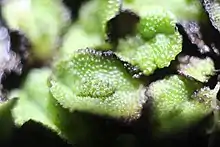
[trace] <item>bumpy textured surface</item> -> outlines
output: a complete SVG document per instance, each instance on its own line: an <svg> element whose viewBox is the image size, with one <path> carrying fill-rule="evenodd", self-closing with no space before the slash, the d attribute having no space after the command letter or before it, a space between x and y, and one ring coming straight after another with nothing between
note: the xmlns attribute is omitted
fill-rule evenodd
<svg viewBox="0 0 220 147"><path fill-rule="evenodd" d="M141 35L143 38L147 40L152 38L156 36L156 34L160 33L167 34L167 35L175 33L175 22L176 24L175 18L172 13L162 10L155 10L157 11L153 11L145 12L145 15L142 17L138 26L138 31Z"/></svg>
<svg viewBox="0 0 220 147"><path fill-rule="evenodd" d="M69 31L65 34L64 39L64 43L62 46L61 50L61 54L65 56L79 49L82 49L87 47L91 47L96 49L105 46L106 44L105 40L107 36L106 31L106 26L108 21L112 18L118 13L119 13L120 7L120 0L93 0L91 1L85 2L85 3L82 7L79 12L79 18L75 24L70 27ZM106 49L105 47L101 49L106 51L108 47ZM110 46L109 43L107 46Z"/></svg>
<svg viewBox="0 0 220 147"><path fill-rule="evenodd" d="M119 13L120 8L120 4L121 4L120 0L94 0L87 2L82 8L80 11L79 20L81 26L82 24L87 33L97 33L101 34L102 37L106 37L103 35L105 35L106 23L118 13Z"/></svg>
<svg viewBox="0 0 220 147"><path fill-rule="evenodd" d="M114 17L115 17L115 15L119 13L121 6L121 0L100 0L102 8L100 12L101 14L102 12L101 18L102 16L103 33L107 32L106 31L106 23L111 19Z"/></svg>
<svg viewBox="0 0 220 147"><path fill-rule="evenodd" d="M156 132L165 133L173 133L187 127L200 120L212 111L211 103L212 97L207 96L203 95L204 101L201 101L201 98L193 96L195 91L200 89L202 85L194 81L178 75L174 75L161 80L157 81L151 84L148 89L147 95L153 98L154 116L153 116L156 123Z"/></svg>
<svg viewBox="0 0 220 147"><path fill-rule="evenodd" d="M68 31L65 35L63 40L64 40L60 51L62 56L66 56L70 54L79 49L81 49L85 48L89 46L90 47L95 47L103 43L102 42L100 35L96 33L88 33L84 30L80 24L75 24L71 26Z"/></svg>
<svg viewBox="0 0 220 147"><path fill-rule="evenodd" d="M54 49L56 49L58 43L59 35L61 34L61 30L66 26L69 19L68 13L65 9L60 0L9 0L3 4L2 12L5 19L10 28L13 29L19 30L25 33L30 40L32 44L32 58L34 57L38 59L43 60L48 59L53 53Z"/></svg>
<svg viewBox="0 0 220 147"><path fill-rule="evenodd" d="M187 64L182 63L179 65L179 69L178 72L182 74L193 78L199 81L203 82L207 82L210 76L214 75L215 67L214 68L214 63L211 58L199 59L201 58L193 57L189 57L188 62L189 63L185 63Z"/></svg>
<svg viewBox="0 0 220 147"><path fill-rule="evenodd" d="M178 20L201 20L202 22L202 16L201 18L203 11L202 12L202 7L199 2L200 1L190 0L171 0L167 1L163 0L123 0L123 2L124 8L128 8L134 11L140 15L144 14L146 11L154 9L160 9L162 8L170 11L173 13L174 13ZM203 18L204 20L204 17Z"/></svg>
<svg viewBox="0 0 220 147"><path fill-rule="evenodd" d="M145 75L149 75L153 73L155 69L169 66L171 61L175 59L176 55L181 52L182 48L182 38L180 34L175 30L175 21L170 13L166 11L151 11L148 13L140 21L137 28L137 32L136 36L129 37L120 40L116 52L119 57L135 66L139 67Z"/></svg>
<svg viewBox="0 0 220 147"><path fill-rule="evenodd" d="M139 116L142 105L146 100L143 95L143 91L141 82L137 79L133 79L128 73L124 67L122 62L118 59L115 56L112 52L103 52L97 51L90 49L79 50L73 54L70 58L60 61L57 63L53 73L54 73L50 81L51 86L50 90L52 94L58 101L63 107L68 108L72 111L77 110L85 111L102 115L106 115L114 117L131 119Z"/></svg>

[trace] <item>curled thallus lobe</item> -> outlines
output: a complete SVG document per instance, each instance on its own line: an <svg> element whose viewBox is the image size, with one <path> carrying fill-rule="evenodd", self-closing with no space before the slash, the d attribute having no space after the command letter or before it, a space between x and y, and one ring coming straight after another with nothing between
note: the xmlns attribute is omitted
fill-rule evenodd
<svg viewBox="0 0 220 147"><path fill-rule="evenodd" d="M72 111L78 110L79 111L84 111L101 115L105 115L118 118L133 119L138 118L140 114L140 110L142 109L142 104L147 100L143 93L144 88L143 86L144 82L139 79L132 78L128 71L124 66L123 62L111 51L98 51L91 49L83 49L77 51L68 58L58 62L55 66L53 74L50 81L50 91L55 99L64 107Z"/></svg>
<svg viewBox="0 0 220 147"><path fill-rule="evenodd" d="M176 21L175 17L169 11L163 10L150 10L145 13L140 19L139 23L137 25L136 29L136 33L132 36L128 36L124 40L123 38L119 40L119 43L117 48L116 53L121 59L132 64L133 66L137 66L145 75L149 75L153 73L157 68L161 68L168 67L173 59L174 60L177 55L181 52L182 48L182 37L176 29L176 24L175 26Z"/></svg>

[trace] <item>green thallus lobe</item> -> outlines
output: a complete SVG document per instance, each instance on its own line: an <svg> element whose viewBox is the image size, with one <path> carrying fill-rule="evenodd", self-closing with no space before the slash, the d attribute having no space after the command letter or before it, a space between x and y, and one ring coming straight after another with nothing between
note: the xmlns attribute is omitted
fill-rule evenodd
<svg viewBox="0 0 220 147"><path fill-rule="evenodd" d="M68 120L68 114L63 112L63 110L53 106L49 100L55 98L62 107L67 108L71 111L84 111L101 115L105 115L117 118L135 119L139 117L142 106L146 101L145 88L143 85L147 82L139 79L134 79L129 73L120 59L124 60L141 70L146 75L152 74L156 68L161 68L169 66L171 60L175 59L176 55L181 52L182 46L182 40L181 36L175 29L175 25L177 18L172 15L169 11L148 9L147 11L140 13L141 17L140 21L137 25L136 34L119 40L119 44L116 49L116 53L109 51L102 52L91 49L73 51L69 57L62 59L56 63L53 72L49 81L49 90L45 82L50 74L50 70L43 72L32 71L37 74L32 74L27 78L28 84L26 83L23 90L19 92L20 98L19 102L13 110L13 115L17 124L21 125L25 122L30 119L40 122L70 139L72 135L71 124L66 128L66 122L62 123L58 120ZM182 129L199 120L206 115L212 110L210 103L214 106L213 100L216 100L216 90L205 89L197 90L202 88L202 84L181 76L175 75L152 83L147 90L147 95L153 98L154 102L154 109L155 113L154 118L158 125L156 131L165 133ZM15 24L22 28L25 33L29 36L32 42L40 52L35 52L36 56L44 54L46 59L48 54L42 51L49 51L43 49L54 49L54 43L59 33L62 26L59 22L65 23L65 19L58 22L59 18L55 19L51 19L55 27L44 34L38 34L37 31L43 26L36 26L32 24L35 20L30 19L29 15L24 18L30 21L33 28L29 28L23 24ZM120 2L116 0L100 1L98 3L102 4L101 9L106 5L107 9L103 11L99 11L94 12L93 16L98 16L97 22L92 19L92 22L99 27L94 34L98 36L105 31L106 23L118 13L121 8ZM39 7L34 11L28 9L28 12L33 12L33 18L40 22L51 23L46 20L42 21L35 12L38 12ZM204 81L203 73L199 71L197 80ZM81 19L78 23L88 25L86 19ZM195 78L198 75L191 72L188 74ZM31 89L37 85L41 88L39 90ZM97 37L96 42L99 43L101 38ZM4 11L8 15L9 9L10 7ZM48 42L40 42L45 39L45 35ZM78 31L79 36L84 33ZM199 91L194 95L193 94L195 90ZM65 134L68 129L71 133ZM89 27L84 32L88 33ZM97 12L104 12L101 15ZM18 19L8 19L15 21ZM11 26L15 26L12 21ZM100 26L96 24L100 21ZM79 29L84 29L83 25ZM116 58L115 54L121 58ZM42 80L35 81L37 78ZM50 18L51 13L47 15ZM38 98L40 94L42 99ZM54 29L56 33L53 35Z"/></svg>
<svg viewBox="0 0 220 147"><path fill-rule="evenodd" d="M153 101L153 115L155 127L155 134L158 135L157 133L164 135L165 134L174 133L179 131L190 126L195 123L196 123L209 114L210 114L213 109L212 104L214 99L216 101L216 95L219 89L212 90L206 87L203 88L201 83L188 79L185 77L177 75L173 75L165 78L166 79L161 80L151 83L147 91L147 95L151 97Z"/></svg>
<svg viewBox="0 0 220 147"><path fill-rule="evenodd" d="M126 69L124 67L123 63L115 56L113 52L109 51L106 52L96 51L92 49L77 50L70 58L59 61L56 65L52 76L50 81L51 85L50 90L55 99L64 107L69 109L72 111L77 110L86 111L97 114L110 116L118 118L125 118L132 119L136 118L140 115L140 111L142 107L142 104L146 101L146 97L143 97L143 87L142 82L138 79L133 79Z"/></svg>
<svg viewBox="0 0 220 147"><path fill-rule="evenodd" d="M163 10L159 9L161 10L154 10L146 12L147 13L143 16L142 16L140 21L138 25L138 31L145 40L148 40L153 38L158 34L172 35L173 34L177 31L175 29L175 25L176 21L175 18L171 12Z"/></svg>
<svg viewBox="0 0 220 147"><path fill-rule="evenodd" d="M178 20L189 20L204 21L204 19L202 7L199 1L191 0L171 0L167 1L161 0L123 0L123 6L124 8L133 10L136 13L141 16L147 11L155 9L165 9L170 11L175 15Z"/></svg>
<svg viewBox="0 0 220 147"><path fill-rule="evenodd" d="M119 39L119 44L117 48L116 53L121 59L130 63L134 66L136 66L142 70L145 75L149 75L153 73L157 68L163 68L169 66L171 61L175 59L176 55L180 53L182 49L182 38L178 31L176 30L175 25L176 22L173 15L169 12L164 10L153 10L148 12L143 16L141 17L140 21L137 25L137 33L132 36L128 36L124 39Z"/></svg>

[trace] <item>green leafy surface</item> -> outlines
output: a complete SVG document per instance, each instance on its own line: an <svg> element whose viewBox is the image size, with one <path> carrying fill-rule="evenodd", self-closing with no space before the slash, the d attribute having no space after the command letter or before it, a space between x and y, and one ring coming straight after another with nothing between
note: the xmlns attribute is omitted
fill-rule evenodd
<svg viewBox="0 0 220 147"><path fill-rule="evenodd" d="M101 4L101 6L103 6L100 12L101 14L102 12L101 18L102 16L102 25L103 25L102 27L103 33L106 33L106 28L107 22L113 18L119 13L121 4L121 0L100 0Z"/></svg>
<svg viewBox="0 0 220 147"><path fill-rule="evenodd" d="M153 105L154 115L153 117L155 121L156 126L155 133L163 133L161 134L173 133L189 126L199 121L211 112L212 109L211 104L212 97L202 95L203 101L197 96L193 95L195 91L200 89L203 86L199 83L181 76L175 75L157 81L152 83L148 88L147 95L153 98ZM208 94L209 90L205 93Z"/></svg>
<svg viewBox="0 0 220 147"><path fill-rule="evenodd" d="M128 36L127 38L119 40L119 44L117 48L116 53L122 60L124 60L141 69L145 75L149 75L153 73L155 69L169 66L171 61L175 59L176 55L181 52L182 48L182 38L180 34L175 30L175 20L172 15L165 11L153 11L155 10L147 12L145 17L141 18L137 28L137 34L133 36Z"/></svg>
<svg viewBox="0 0 220 147"><path fill-rule="evenodd" d="M105 37L104 34L105 36L106 23L118 13L119 13L120 7L120 0L93 0L88 2L81 8L79 16L79 22L83 27L86 31L88 33L98 33L102 36L100 37Z"/></svg>
<svg viewBox="0 0 220 147"><path fill-rule="evenodd" d="M10 0L5 2L3 6L2 12L5 19L7 23L11 29L19 30L25 33L32 44L32 48L31 52L33 57L41 60L45 60L51 57L58 44L58 40L62 30L68 23L69 14L68 13L62 4L60 0Z"/></svg>
<svg viewBox="0 0 220 147"><path fill-rule="evenodd" d="M202 7L199 1L191 0L171 0L167 1L161 0L124 0L123 2L124 8L127 8L132 10L142 16L146 11L156 9L163 9L171 11L176 17L179 20L202 20L203 13L202 8Z"/></svg>
<svg viewBox="0 0 220 147"><path fill-rule="evenodd" d="M141 92L143 92L141 82L137 79L133 79L126 70L120 60L116 58L112 52L101 52L90 49L84 50L86 49L75 52L70 58L58 62L55 67L52 77L50 81L51 85L50 90L52 94L58 101L62 106L71 110L72 111L77 110L84 111L97 114L110 116L114 117L131 118L137 118L144 102L145 102L145 98Z"/></svg>
<svg viewBox="0 0 220 147"><path fill-rule="evenodd" d="M102 42L101 38L98 33L88 33L84 30L80 24L73 24L65 35L64 37L64 41L61 48L61 54L62 56L66 56L73 53L75 51L79 49L82 49L88 47L94 47L98 46L102 44Z"/></svg>
<svg viewBox="0 0 220 147"><path fill-rule="evenodd" d="M91 0L93 1L86 2L82 7L79 12L79 18L76 23L73 24L65 35L64 38L64 42L61 48L61 55L65 56L79 49L88 48L86 47L98 48L106 51L110 45L105 43L105 29L107 21L114 17L118 12L120 7L120 2L117 0ZM106 44L108 47L106 48L105 49Z"/></svg>
<svg viewBox="0 0 220 147"><path fill-rule="evenodd" d="M13 108L11 117L10 111L13 105L5 104L0 104L0 131L0 135L10 131L12 124L11 120L12 115L17 126L21 126L29 120L34 120L51 129L72 144L80 143L88 145L94 139L100 138L96 133L102 129L98 124L91 121L78 113L85 112L117 118L136 119L141 115L141 108L148 98L144 95L146 90L143 85L147 82L137 78L135 80L124 65L129 63L141 70L146 75L153 74L157 68L169 67L170 63L182 51L182 38L175 28L176 20L191 19L199 20L201 15L200 5L196 2L191 0L151 1L153 0L126 0L123 2L122 9L129 8L141 16L140 21L137 26L135 35L119 39L118 45L114 53L110 51L98 51L91 49L84 49L88 47L108 49L105 45L104 41L106 33L106 23L119 13L122 1L118 0L92 0L84 4L79 13L79 19L72 26L64 37L64 43L61 47L61 53L62 59L56 63L52 72L51 69L35 69L30 72L21 89L12 91L11 97L19 97L17 104ZM174 75L158 81L151 83L146 94L153 99L153 118L155 123L156 129L154 133L173 133L189 126L197 122L210 113L213 109L217 107L216 96L219 88L212 90L206 87L202 87L201 83L178 75ZM48 59L56 49L58 40L63 28L67 25L68 20L65 14L69 15L59 0L32 0L28 1L16 0L10 0L3 5L3 15L10 28L14 29L18 29L24 32L30 40L32 44L32 52L35 58ZM212 60L196 60L186 65L180 64L180 70L181 72L202 82L208 79L207 75L212 74L214 70L214 66ZM132 145L132 136L125 136L122 140L130 140ZM121 60L128 62L124 64Z"/></svg>
<svg viewBox="0 0 220 147"><path fill-rule="evenodd" d="M175 18L171 12L163 10L159 9L161 10L153 10L146 12L145 13L144 17L143 15L138 25L138 33L140 33L142 37L146 40L152 39L153 38L158 34L163 33L161 34L171 35L175 33L175 27L176 23Z"/></svg>

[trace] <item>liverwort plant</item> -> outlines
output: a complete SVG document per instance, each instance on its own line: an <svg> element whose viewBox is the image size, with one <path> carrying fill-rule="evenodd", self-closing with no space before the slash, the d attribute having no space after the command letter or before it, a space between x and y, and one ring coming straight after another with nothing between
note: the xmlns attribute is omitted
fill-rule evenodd
<svg viewBox="0 0 220 147"><path fill-rule="evenodd" d="M176 55L181 52L182 48L182 39L180 35L175 28L175 22L176 24L175 17L168 11L158 10L154 10L148 12L142 17L137 25L137 32L132 38L126 39L122 39L121 44L120 42L116 51L117 55L126 61L131 63L134 66L136 66L141 69L145 75L149 75L153 73L155 69L169 66L170 62L175 59Z"/></svg>
<svg viewBox="0 0 220 147"><path fill-rule="evenodd" d="M199 1L189 0L169 0L169 2L162 0L156 0L158 1L150 0L123 0L123 4L126 9L130 9L132 10L139 15L143 15L141 14L147 11L145 10L151 10L161 8L163 8L167 10L173 12L171 13L175 14L178 20L190 20L203 21L202 16L204 19L204 13L202 10L202 6Z"/></svg>
<svg viewBox="0 0 220 147"><path fill-rule="evenodd" d="M157 3L166 1L136 0L92 0L84 4L79 11L79 18L71 24L66 33L62 34L69 22L69 14L61 0L9 0L4 3L2 11L7 24L13 30L20 30L27 36L31 44L32 61L40 60L42 61L54 58L47 66L36 69L31 69L20 88L9 92L9 103L0 103L0 130L5 126L9 112L15 125L20 127L30 120L36 121L55 132L72 144L76 144L86 142L88 138L94 139L93 133L97 130L103 130L96 124L85 119L76 112L86 113L105 118L106 117L126 123L124 120L135 121L139 119L142 114L143 107L148 101L152 101L152 122L153 134L160 136L175 133L197 123L214 110L215 122L218 122L218 104L217 93L219 89L219 82L214 89L203 85L215 74L214 61L210 58L189 57L187 62L175 62L175 72L160 79L156 78L152 80L159 70L165 68L170 69L171 62L175 60L183 50L183 37L177 29L176 24L181 20L191 20L200 21L199 18L202 14L199 3L190 0L170 1L163 6ZM129 32L112 39L112 30L119 30L120 26L112 25L113 19L117 25L117 18L128 12L137 17L134 27ZM60 45L56 44L59 39L63 39ZM13 100L18 102L9 105ZM189 8L192 15L187 14ZM130 16L125 14L127 20ZM181 9L181 15L177 10ZM177 8L172 5L178 4Z"/></svg>
<svg viewBox="0 0 220 147"><path fill-rule="evenodd" d="M133 79L132 77L124 67L123 63L116 57L114 53L109 51L105 52L97 51L91 49L77 50L71 57L60 61L56 64L50 82L51 85L50 90L53 96L62 106L71 110L72 111L77 110L86 111L97 114L110 116L118 118L134 119L139 117L142 106L146 99L143 93L144 85L143 87L143 82L137 79Z"/></svg>
<svg viewBox="0 0 220 147"><path fill-rule="evenodd" d="M147 91L147 95L153 99L153 104L154 110L153 119L155 123L155 135L159 135L163 134L163 135L171 132L174 133L195 123L203 118L207 115L211 113L212 109L211 103L213 94L209 88L206 92L207 96L203 95L206 93L200 94L194 94L195 91L202 88L202 84L193 80L188 79L182 76L177 75L173 75L165 78L165 79L154 82L150 85Z"/></svg>

